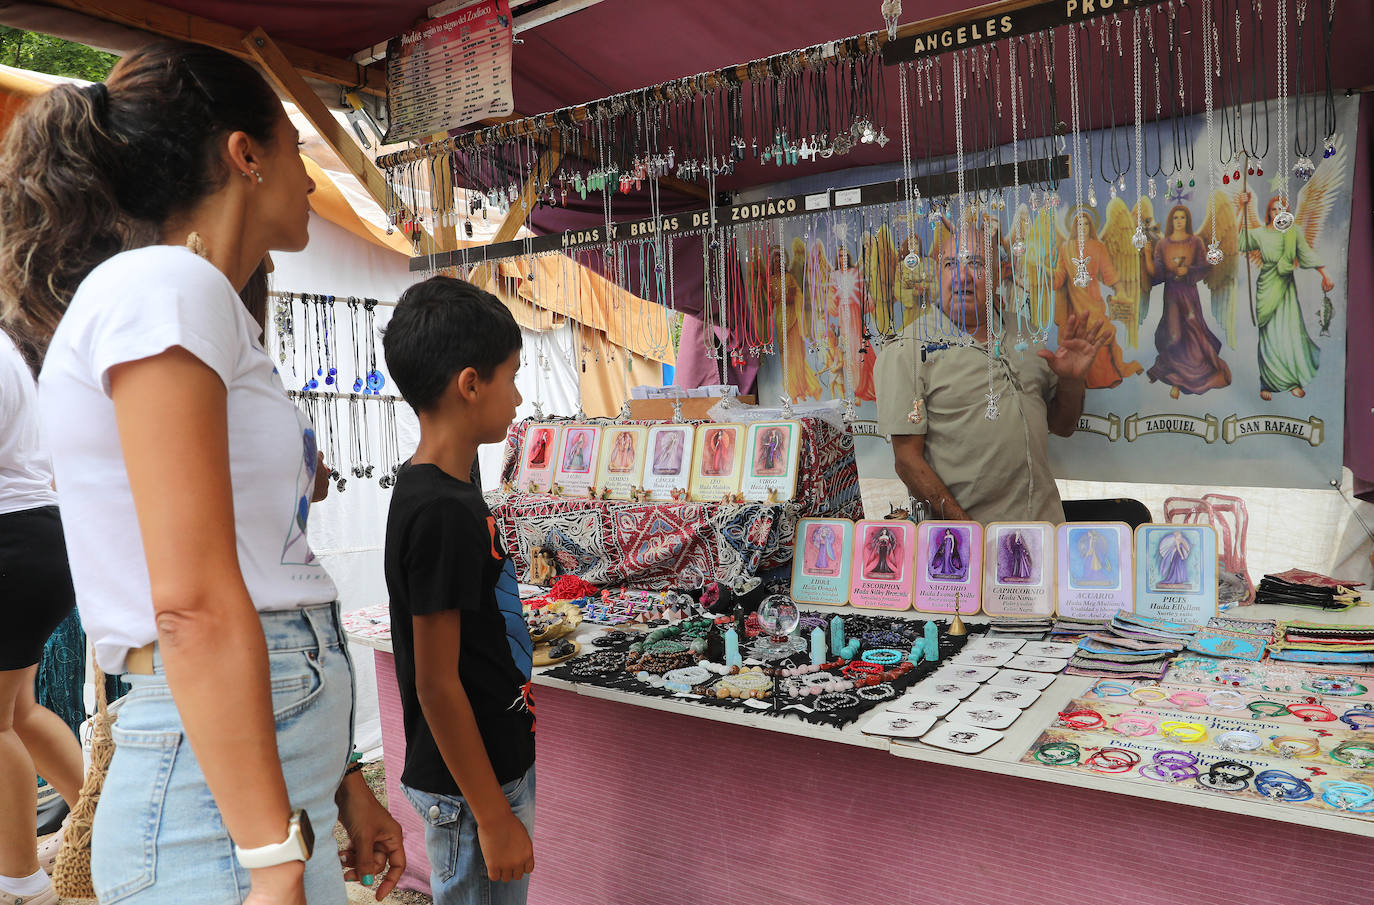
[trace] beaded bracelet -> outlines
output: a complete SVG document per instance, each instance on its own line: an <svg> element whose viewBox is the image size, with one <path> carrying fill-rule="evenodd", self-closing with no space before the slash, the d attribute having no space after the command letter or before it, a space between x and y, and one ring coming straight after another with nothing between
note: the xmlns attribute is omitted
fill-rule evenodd
<svg viewBox="0 0 1374 905"><path fill-rule="evenodd" d="M1192 708L1201 707L1207 705L1208 701L1207 697L1198 692L1187 690L1174 693L1168 696L1168 700L1172 703L1180 707L1187 708Z"/></svg>
<svg viewBox="0 0 1374 905"><path fill-rule="evenodd" d="M903 658L903 651L887 648L879 648L866 651L862 655L862 662L887 666L899 663Z"/></svg>
<svg viewBox="0 0 1374 905"><path fill-rule="evenodd" d="M1360 741L1351 740L1340 743L1329 752L1329 756L1335 761L1349 766L1356 769L1364 769L1374 766L1374 742Z"/></svg>
<svg viewBox="0 0 1374 905"><path fill-rule="evenodd" d="M1187 743L1194 743L1203 740L1207 735L1206 725L1200 723L1171 720L1162 722L1158 728L1162 736Z"/></svg>
<svg viewBox="0 0 1374 905"><path fill-rule="evenodd" d="M1232 753L1244 753L1257 750L1263 746L1264 740L1256 733L1240 730L1234 730L1223 733L1215 738L1215 744L1219 749Z"/></svg>
<svg viewBox="0 0 1374 905"><path fill-rule="evenodd" d="M1155 734L1157 730L1156 721L1147 716L1128 713L1118 718L1111 727L1116 733L1133 738L1141 738Z"/></svg>
<svg viewBox="0 0 1374 905"><path fill-rule="evenodd" d="M1317 756L1320 752L1319 741L1315 738L1285 737L1274 737L1270 743L1271 750L1286 758L1293 758Z"/></svg>
<svg viewBox="0 0 1374 905"><path fill-rule="evenodd" d="M1277 702L1262 700L1249 703L1247 707L1254 719L1281 716L1288 714L1287 705Z"/></svg>
<svg viewBox="0 0 1374 905"><path fill-rule="evenodd" d="M1325 722L1337 720L1336 714L1324 705L1316 703L1302 703L1300 704L1289 704L1286 708L1288 712L1306 722Z"/></svg>
<svg viewBox="0 0 1374 905"><path fill-rule="evenodd" d="M847 663L840 671L846 676L853 677L857 675L872 675L881 674L884 670L881 664L858 660Z"/></svg>
<svg viewBox="0 0 1374 905"><path fill-rule="evenodd" d="M1362 783L1342 781L1329 781L1321 785L1322 799L1325 803L1339 810L1355 813L1368 813L1374 811L1374 788Z"/></svg>
<svg viewBox="0 0 1374 905"><path fill-rule="evenodd" d="M864 700L869 701L881 701L890 699L896 696L896 689L889 683L884 682L874 685L855 689L855 693Z"/></svg>
<svg viewBox="0 0 1374 905"><path fill-rule="evenodd" d="M828 692L817 697L812 706L817 710L825 712L832 712L843 708L857 705L860 701L856 695L846 692Z"/></svg>
<svg viewBox="0 0 1374 905"><path fill-rule="evenodd" d="M1307 783L1290 773L1279 770L1267 770L1259 773L1254 780L1254 790L1263 796L1279 801L1299 802L1309 800L1314 797L1313 791Z"/></svg>
<svg viewBox="0 0 1374 905"><path fill-rule="evenodd" d="M1079 763L1081 756L1081 750L1078 745L1071 742L1048 742L1039 746L1034 753L1035 759L1047 765L1054 766L1070 766Z"/></svg>
<svg viewBox="0 0 1374 905"><path fill-rule="evenodd" d="M1084 761L1084 765L1096 772L1113 774L1129 772L1139 764L1141 757L1136 752L1126 749L1110 747L1104 747L1094 752Z"/></svg>
<svg viewBox="0 0 1374 905"><path fill-rule="evenodd" d="M1205 697L1205 703L1209 706L1223 710L1239 710L1245 708L1246 704L1245 696L1239 692L1229 689L1220 689L1209 693Z"/></svg>
<svg viewBox="0 0 1374 905"><path fill-rule="evenodd" d="M1129 694L1131 690L1130 686L1123 683L1111 681L1098 681L1092 690L1098 697L1108 697L1123 696Z"/></svg>
<svg viewBox="0 0 1374 905"><path fill-rule="evenodd" d="M1134 689L1129 693L1129 697L1141 703L1153 703L1167 699L1167 693L1157 686L1144 686Z"/></svg>
<svg viewBox="0 0 1374 905"><path fill-rule="evenodd" d="M1365 694L1368 690L1365 686L1347 678L1335 676L1314 677L1303 683L1304 689L1322 694L1338 696L1353 696Z"/></svg>
<svg viewBox="0 0 1374 905"><path fill-rule="evenodd" d="M1105 725L1105 721L1102 715L1096 711L1088 709L1066 712L1058 712L1058 718L1060 722L1072 729L1085 731L1099 728Z"/></svg>

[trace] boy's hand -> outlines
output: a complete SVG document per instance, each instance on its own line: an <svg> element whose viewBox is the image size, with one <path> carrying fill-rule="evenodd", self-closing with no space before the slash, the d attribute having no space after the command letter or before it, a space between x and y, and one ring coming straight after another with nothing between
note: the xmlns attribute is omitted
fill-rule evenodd
<svg viewBox="0 0 1374 905"><path fill-rule="evenodd" d="M490 880L494 882L508 882L517 880L534 870L534 860L532 842L524 824L508 809L502 816L486 824L478 823L479 842Z"/></svg>
<svg viewBox="0 0 1374 905"><path fill-rule="evenodd" d="M346 880L354 880L375 888L375 898L380 901L387 897L399 881L406 865L401 826L378 802L363 780L360 773L355 772L344 778L336 798L339 808L339 818L349 837L349 845L339 853Z"/></svg>

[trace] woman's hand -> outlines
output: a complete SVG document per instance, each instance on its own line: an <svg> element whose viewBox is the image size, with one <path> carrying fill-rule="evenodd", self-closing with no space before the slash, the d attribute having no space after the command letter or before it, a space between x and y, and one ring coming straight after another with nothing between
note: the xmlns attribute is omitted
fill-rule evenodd
<svg viewBox="0 0 1374 905"><path fill-rule="evenodd" d="M359 881L371 887L375 878L380 879L374 895L378 901L385 899L395 887L406 866L401 827L388 811L382 807L364 781L359 771L344 778L336 796L340 821L349 837L348 847L339 852L341 863L345 869L345 879Z"/></svg>

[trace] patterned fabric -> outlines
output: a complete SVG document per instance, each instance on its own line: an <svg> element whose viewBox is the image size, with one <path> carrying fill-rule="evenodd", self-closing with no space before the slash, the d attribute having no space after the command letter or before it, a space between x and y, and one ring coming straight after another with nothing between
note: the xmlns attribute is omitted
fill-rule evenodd
<svg viewBox="0 0 1374 905"><path fill-rule="evenodd" d="M86 641L77 613L74 609L54 631L45 645L37 673L36 696L38 703L57 714L76 733L85 718L83 699Z"/></svg>
<svg viewBox="0 0 1374 905"><path fill-rule="evenodd" d="M815 419L803 419L796 499L784 504L646 503L562 498L521 493L489 495L488 501L522 580L528 580L531 550L546 543L556 547L560 570L602 586L628 585L656 589L685 584L694 586L712 578L732 583L790 562L799 518L821 516L856 519L863 518L852 436ZM513 424L507 439L501 482L514 483L524 437L530 421Z"/></svg>

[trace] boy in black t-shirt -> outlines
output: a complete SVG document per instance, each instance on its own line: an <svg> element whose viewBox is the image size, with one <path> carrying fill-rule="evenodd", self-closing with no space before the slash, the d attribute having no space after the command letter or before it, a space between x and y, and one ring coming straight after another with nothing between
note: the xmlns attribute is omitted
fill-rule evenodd
<svg viewBox="0 0 1374 905"><path fill-rule="evenodd" d="M469 481L479 444L503 441L521 398L515 383L522 337L511 313L496 297L461 280L436 276L405 291L384 334L385 359L393 381L420 418L419 446L393 488L385 544L385 575L389 593L393 647L407 742L402 784L406 795L428 825L426 836L435 905L476 902L523 903L534 862L531 837L534 813L534 711L529 689L530 645L511 568L479 488Z"/></svg>

